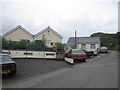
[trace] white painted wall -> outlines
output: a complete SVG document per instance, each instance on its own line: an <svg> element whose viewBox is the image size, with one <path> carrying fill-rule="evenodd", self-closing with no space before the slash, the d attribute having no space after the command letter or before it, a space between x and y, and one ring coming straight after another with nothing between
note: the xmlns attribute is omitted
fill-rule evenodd
<svg viewBox="0 0 120 90"><path fill-rule="evenodd" d="M10 50L10 56L13 58L52 58L56 59L56 52L52 52L38 51L27 51L27 52L23 50L19 51L21 50ZM9 53L9 50L2 50L4 54L5 53ZM26 55L23 53L28 53L33 55Z"/></svg>
<svg viewBox="0 0 120 90"><path fill-rule="evenodd" d="M50 30L49 29L45 31L33 39L35 40L33 41L38 40L42 40L43 38L44 35L44 39L48 40L46 41L57 42L62 42L62 39ZM48 33L48 31L49 31L49 32Z"/></svg>
<svg viewBox="0 0 120 90"><path fill-rule="evenodd" d="M30 35L26 33L21 29L19 29L15 30L15 31L11 33L6 36L3 37L7 40L18 41L22 41L20 40L24 39L28 40L33 41L33 36Z"/></svg>

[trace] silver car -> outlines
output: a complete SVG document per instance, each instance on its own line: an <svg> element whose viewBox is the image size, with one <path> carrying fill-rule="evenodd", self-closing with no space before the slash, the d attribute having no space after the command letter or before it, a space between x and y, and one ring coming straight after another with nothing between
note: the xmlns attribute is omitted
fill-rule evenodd
<svg viewBox="0 0 120 90"><path fill-rule="evenodd" d="M106 47L101 47L100 49L100 53L108 53L108 48Z"/></svg>

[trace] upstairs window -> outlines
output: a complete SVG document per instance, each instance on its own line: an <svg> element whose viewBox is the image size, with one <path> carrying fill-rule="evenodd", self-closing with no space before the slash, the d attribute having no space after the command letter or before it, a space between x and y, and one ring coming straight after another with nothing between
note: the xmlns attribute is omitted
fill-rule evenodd
<svg viewBox="0 0 120 90"><path fill-rule="evenodd" d="M51 45L51 41L46 41L46 46L50 47Z"/></svg>

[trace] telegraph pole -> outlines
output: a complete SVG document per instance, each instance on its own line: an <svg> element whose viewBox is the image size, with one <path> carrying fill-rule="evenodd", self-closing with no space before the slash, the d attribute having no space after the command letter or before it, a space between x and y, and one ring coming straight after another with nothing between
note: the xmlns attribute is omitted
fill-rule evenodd
<svg viewBox="0 0 120 90"><path fill-rule="evenodd" d="M77 48L76 45L77 47L76 35L76 29L75 32L75 49Z"/></svg>

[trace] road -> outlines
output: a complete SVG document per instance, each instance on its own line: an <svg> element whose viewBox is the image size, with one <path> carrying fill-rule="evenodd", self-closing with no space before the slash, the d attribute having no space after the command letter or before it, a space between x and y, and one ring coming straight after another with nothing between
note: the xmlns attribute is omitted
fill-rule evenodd
<svg viewBox="0 0 120 90"><path fill-rule="evenodd" d="M6 76L2 77L2 85L4 85L8 84L12 82L12 83L15 82L15 83L21 80L27 79L32 77L36 76L49 72L62 68L67 67L65 66L69 66L69 64L63 61L52 60L42 59L13 59L17 64L17 70L16 75L11 77L10 75L10 77Z"/></svg>
<svg viewBox="0 0 120 90"><path fill-rule="evenodd" d="M100 54L100 55L93 58L92 59L88 59L87 62L81 64L77 64L70 67L63 68L46 74L37 76L28 80L22 81L15 84L10 85L3 87L6 88L118 88L118 52L114 51L111 51L107 54Z"/></svg>

